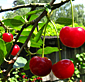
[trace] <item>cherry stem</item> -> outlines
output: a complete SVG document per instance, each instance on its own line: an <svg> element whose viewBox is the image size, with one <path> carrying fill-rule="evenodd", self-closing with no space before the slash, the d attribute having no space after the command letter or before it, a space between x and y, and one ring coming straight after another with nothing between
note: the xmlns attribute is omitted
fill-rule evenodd
<svg viewBox="0 0 85 82"><path fill-rule="evenodd" d="M46 28L49 21L47 19L47 23L46 21L44 32L43 43L42 55L43 58L44 56L44 52L45 40Z"/></svg>
<svg viewBox="0 0 85 82"><path fill-rule="evenodd" d="M59 39L58 32L55 25L51 19L50 21L54 27L56 32L58 44L59 54L59 60L61 60L61 55L60 48L60 44Z"/></svg>
<svg viewBox="0 0 85 82"><path fill-rule="evenodd" d="M72 27L74 27L74 14L73 9L72 0L70 0L71 5L72 17Z"/></svg>

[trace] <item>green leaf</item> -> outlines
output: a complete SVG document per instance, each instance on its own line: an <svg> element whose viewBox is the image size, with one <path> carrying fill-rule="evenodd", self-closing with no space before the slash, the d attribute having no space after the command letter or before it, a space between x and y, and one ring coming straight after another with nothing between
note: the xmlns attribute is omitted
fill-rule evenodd
<svg viewBox="0 0 85 82"><path fill-rule="evenodd" d="M56 23L66 25L71 25L72 23L72 19L68 18L58 18L56 21Z"/></svg>
<svg viewBox="0 0 85 82"><path fill-rule="evenodd" d="M0 65L3 63L4 59L4 53L0 48Z"/></svg>
<svg viewBox="0 0 85 82"><path fill-rule="evenodd" d="M34 39L37 43L41 37L41 36L43 32L44 26L39 30L39 31L34 38Z"/></svg>
<svg viewBox="0 0 85 82"><path fill-rule="evenodd" d="M46 23L44 22L39 22L38 25L40 28L44 26L43 25Z"/></svg>
<svg viewBox="0 0 85 82"><path fill-rule="evenodd" d="M26 14L27 16L35 14L43 11L45 9L39 9L41 10L37 10L31 11Z"/></svg>
<svg viewBox="0 0 85 82"><path fill-rule="evenodd" d="M31 47L33 47L40 48L43 43L41 39L37 42L33 39L31 39Z"/></svg>
<svg viewBox="0 0 85 82"><path fill-rule="evenodd" d="M8 42L7 44L6 42L6 48L8 54L9 52L10 51L12 46L12 42Z"/></svg>
<svg viewBox="0 0 85 82"><path fill-rule="evenodd" d="M13 66L13 68L23 68L27 62L27 60L26 59L22 57L18 57Z"/></svg>
<svg viewBox="0 0 85 82"><path fill-rule="evenodd" d="M23 31L21 34L21 35L26 36L28 36L30 33L30 31Z"/></svg>
<svg viewBox="0 0 85 82"><path fill-rule="evenodd" d="M20 36L18 40L20 41L18 42L24 43L26 41L27 37L28 36Z"/></svg>
<svg viewBox="0 0 85 82"><path fill-rule="evenodd" d="M24 70L29 70L30 69L29 64L30 60L29 59L24 67Z"/></svg>
<svg viewBox="0 0 85 82"><path fill-rule="evenodd" d="M28 36L30 33L30 31L23 31L21 34L21 35L26 36ZM34 37L35 36L33 32L32 36Z"/></svg>
<svg viewBox="0 0 85 82"><path fill-rule="evenodd" d="M0 50L2 50L4 54L4 56L7 54L5 42L0 38Z"/></svg>
<svg viewBox="0 0 85 82"><path fill-rule="evenodd" d="M21 75L26 75L26 73L25 72L21 72Z"/></svg>
<svg viewBox="0 0 85 82"><path fill-rule="evenodd" d="M31 15L30 20L29 18L29 22L37 18L39 16L37 15L33 14L35 15Z"/></svg>
<svg viewBox="0 0 85 82"><path fill-rule="evenodd" d="M41 48L40 47L42 44L42 40L41 39L37 42L33 39L30 40L31 44L30 46L33 47ZM28 36L20 36L18 40L20 41L18 42L24 43L26 41L27 37Z"/></svg>
<svg viewBox="0 0 85 82"><path fill-rule="evenodd" d="M24 23L25 21L23 17L19 15L17 16L16 16L13 18L21 21Z"/></svg>
<svg viewBox="0 0 85 82"><path fill-rule="evenodd" d="M50 53L59 51L60 50L56 47L45 47L44 50L44 54L50 54ZM36 53L38 54L42 54L42 49L43 48L39 49Z"/></svg>
<svg viewBox="0 0 85 82"><path fill-rule="evenodd" d="M22 25L24 23L20 20L14 19L6 19L2 21L2 23L3 21L6 26L15 27Z"/></svg>

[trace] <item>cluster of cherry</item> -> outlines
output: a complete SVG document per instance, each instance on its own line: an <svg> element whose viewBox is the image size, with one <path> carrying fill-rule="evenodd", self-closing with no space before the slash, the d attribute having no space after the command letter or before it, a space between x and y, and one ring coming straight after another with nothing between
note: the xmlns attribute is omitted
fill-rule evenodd
<svg viewBox="0 0 85 82"><path fill-rule="evenodd" d="M67 59L63 59L52 65L52 63L50 59L46 57L42 57L44 58L37 56L36 56L31 59L29 64L31 72L36 75L39 76L44 76L48 75L51 71L51 69L53 73L57 78L62 79L66 79L71 77L74 73L74 65L71 60ZM73 27L70 27L66 26L62 28L60 32L60 35L59 36L62 43L66 46L72 48L77 48L83 45L85 41L85 30L83 28L79 27L71 28Z"/></svg>
<svg viewBox="0 0 85 82"><path fill-rule="evenodd" d="M3 33L2 38L5 42L11 42L13 39L13 35L10 33ZM15 44L15 45L11 53L11 55L15 56L18 52L20 49L19 45Z"/></svg>

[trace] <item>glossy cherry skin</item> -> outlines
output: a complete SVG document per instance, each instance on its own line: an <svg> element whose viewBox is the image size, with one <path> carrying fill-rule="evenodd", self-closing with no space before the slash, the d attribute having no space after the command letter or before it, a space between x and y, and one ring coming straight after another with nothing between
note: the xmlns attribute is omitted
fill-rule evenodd
<svg viewBox="0 0 85 82"><path fill-rule="evenodd" d="M34 56L30 61L29 65L30 67L31 72L35 75L40 76L44 76L48 75L51 71L52 65L52 63L50 59L46 57L42 57L44 58L38 56Z"/></svg>
<svg viewBox="0 0 85 82"><path fill-rule="evenodd" d="M18 52L20 49L20 48L16 43L11 53L11 55L15 56Z"/></svg>
<svg viewBox="0 0 85 82"><path fill-rule="evenodd" d="M84 37L85 39L85 33L84 29L80 27L76 27L74 28L66 26L67 27L63 27L60 32L60 35L59 36L61 41L65 46L73 48L77 48L84 44L85 40Z"/></svg>
<svg viewBox="0 0 85 82"><path fill-rule="evenodd" d="M53 73L57 78L62 79L66 79L70 77L74 74L74 65L71 60L67 59L62 59L64 60L61 60L58 62L54 64L53 63L52 70Z"/></svg>
<svg viewBox="0 0 85 82"><path fill-rule="evenodd" d="M13 35L10 33L5 33L2 35L2 39L6 42L11 42L13 39Z"/></svg>

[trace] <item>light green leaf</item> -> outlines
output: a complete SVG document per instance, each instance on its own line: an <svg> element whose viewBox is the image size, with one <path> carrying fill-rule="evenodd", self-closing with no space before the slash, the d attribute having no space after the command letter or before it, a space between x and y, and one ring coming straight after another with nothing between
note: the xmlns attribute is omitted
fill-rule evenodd
<svg viewBox="0 0 85 82"><path fill-rule="evenodd" d="M18 40L20 41L18 42L24 43L26 41L27 37L28 36L20 36Z"/></svg>
<svg viewBox="0 0 85 82"><path fill-rule="evenodd" d="M26 59L22 57L18 57L13 66L13 68L23 68L27 62L27 60Z"/></svg>
<svg viewBox="0 0 85 82"><path fill-rule="evenodd" d="M23 31L21 34L21 35L26 36L28 36L30 33L30 31ZM33 32L32 36L35 36Z"/></svg>
<svg viewBox="0 0 85 82"><path fill-rule="evenodd" d="M31 47L41 48L39 47L41 47L43 43L41 39L37 42L33 39L31 39Z"/></svg>
<svg viewBox="0 0 85 82"><path fill-rule="evenodd" d="M23 17L19 15L17 16L16 16L13 18L21 21L24 23L25 21Z"/></svg>
<svg viewBox="0 0 85 82"><path fill-rule="evenodd" d="M45 47L44 50L44 54L51 54L53 52L58 52L60 50L56 47ZM43 48L39 49L36 53L38 54L42 54L42 49Z"/></svg>
<svg viewBox="0 0 85 82"><path fill-rule="evenodd" d="M36 10L29 12L26 14L27 16L35 14L43 11L45 9L39 9L41 10Z"/></svg>
<svg viewBox="0 0 85 82"><path fill-rule="evenodd" d="M43 32L44 26L39 30L39 31L34 38L34 39L37 43L41 37L41 36Z"/></svg>
<svg viewBox="0 0 85 82"><path fill-rule="evenodd" d="M33 14L35 15L31 15L30 20L29 18L29 22L37 18L39 16L37 15Z"/></svg>

